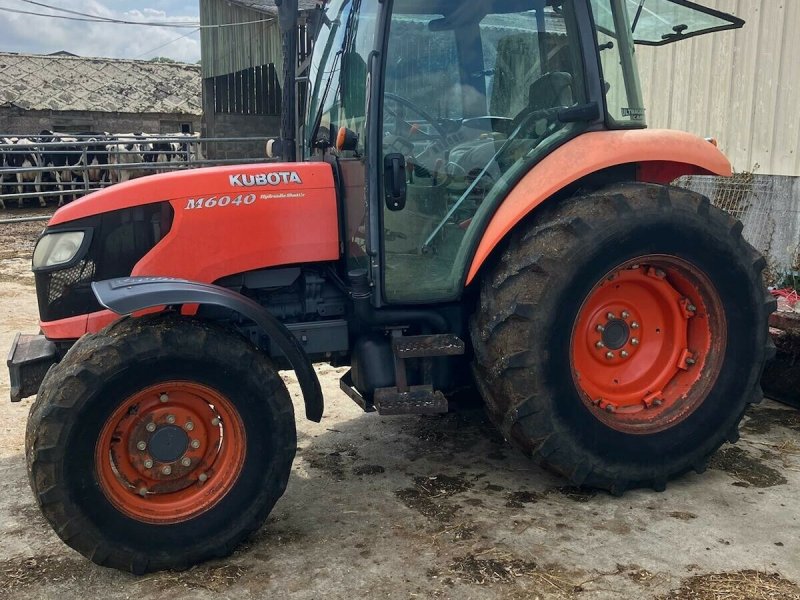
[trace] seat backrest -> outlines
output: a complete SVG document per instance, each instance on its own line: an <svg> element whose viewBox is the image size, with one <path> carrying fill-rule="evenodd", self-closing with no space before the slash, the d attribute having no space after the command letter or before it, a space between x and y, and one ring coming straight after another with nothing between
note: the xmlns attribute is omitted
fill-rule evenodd
<svg viewBox="0 0 800 600"><path fill-rule="evenodd" d="M532 83L529 88L529 98L528 109L532 111L562 106L571 106L574 102L573 98L572 79L572 75L566 72L560 71L556 71L544 75Z"/></svg>

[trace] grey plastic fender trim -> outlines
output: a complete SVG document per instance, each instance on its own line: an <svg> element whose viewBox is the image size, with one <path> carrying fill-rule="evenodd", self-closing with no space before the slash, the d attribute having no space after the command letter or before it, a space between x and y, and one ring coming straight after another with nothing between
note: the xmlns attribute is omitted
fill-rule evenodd
<svg viewBox="0 0 800 600"><path fill-rule="evenodd" d="M286 357L298 378L305 404L307 419L320 423L323 414L324 402L320 383L311 363L299 342L283 324L256 302L238 293L216 285L165 277L128 277L92 282L92 289L100 305L120 315L129 315L137 311L159 306L189 304L214 305L235 311L254 322L274 341Z"/></svg>

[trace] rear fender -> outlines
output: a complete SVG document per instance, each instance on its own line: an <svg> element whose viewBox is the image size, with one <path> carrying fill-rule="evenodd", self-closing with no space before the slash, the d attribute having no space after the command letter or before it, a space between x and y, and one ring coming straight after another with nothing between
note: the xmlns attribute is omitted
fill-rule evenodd
<svg viewBox="0 0 800 600"><path fill-rule="evenodd" d="M215 285L165 277L128 277L91 283L93 292L101 305L120 315L129 315L146 309L171 305L214 305L235 311L257 324L268 337L279 347L296 373L303 394L307 419L317 422L321 421L324 407L323 396L318 378L302 346L283 324L256 302L231 290Z"/></svg>
<svg viewBox="0 0 800 600"><path fill-rule="evenodd" d="M466 280L467 285L473 281L481 267L495 248L518 223L546 201L568 186L593 173L619 165L637 165L637 180L644 182L666 184L683 175L706 175L729 176L733 173L729 161L713 143L685 132L669 130L643 130L589 132L573 139L557 149L531 169L512 190L492 217L473 258Z"/></svg>

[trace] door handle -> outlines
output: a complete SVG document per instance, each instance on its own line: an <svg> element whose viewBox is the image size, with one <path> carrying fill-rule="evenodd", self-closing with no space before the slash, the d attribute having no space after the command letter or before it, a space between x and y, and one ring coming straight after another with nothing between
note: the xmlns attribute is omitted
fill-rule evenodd
<svg viewBox="0 0 800 600"><path fill-rule="evenodd" d="M406 163L404 155L400 153L389 153L384 158L384 187L385 203L388 210L395 211L403 210L406 203L407 188L405 163Z"/></svg>

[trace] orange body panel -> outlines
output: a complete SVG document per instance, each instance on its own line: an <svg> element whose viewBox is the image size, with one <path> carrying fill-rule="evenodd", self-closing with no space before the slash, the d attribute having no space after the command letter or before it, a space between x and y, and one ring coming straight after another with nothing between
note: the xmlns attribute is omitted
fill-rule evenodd
<svg viewBox="0 0 800 600"><path fill-rule="evenodd" d="M135 265L131 276L171 276L210 284L228 275L275 266L339 260L340 252L338 211L332 167L324 162L310 163L239 165L184 171L141 178L93 193L58 210L48 225L58 225L97 214L157 202L169 201L175 213L170 232ZM109 310L40 325L49 339L75 339L88 332L97 331L117 318Z"/></svg>
<svg viewBox="0 0 800 600"><path fill-rule="evenodd" d="M219 167L152 176L125 183L90 195L59 210L49 224L55 225L99 213L140 205L148 202L169 201L174 209L174 219L170 233L135 266L132 275L172 276L203 282L212 282L226 275L273 266L335 260L339 259L339 230L335 188L330 164L317 163L269 164Z"/></svg>
<svg viewBox="0 0 800 600"><path fill-rule="evenodd" d="M644 130L589 132L570 141L545 158L526 174L508 196L492 218L473 258L466 282L468 284L474 279L481 266L497 245L524 217L554 194L574 182L594 172L614 166L633 163L639 165L638 180L655 183L667 183L682 175L688 174L731 175L731 164L714 145L703 139L687 133L669 130Z"/></svg>

